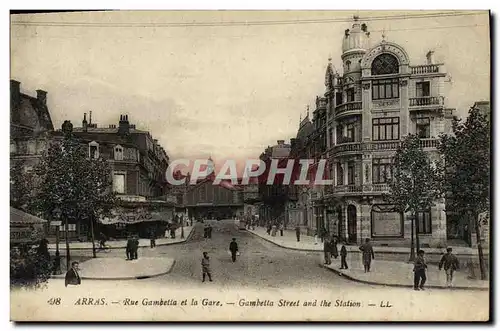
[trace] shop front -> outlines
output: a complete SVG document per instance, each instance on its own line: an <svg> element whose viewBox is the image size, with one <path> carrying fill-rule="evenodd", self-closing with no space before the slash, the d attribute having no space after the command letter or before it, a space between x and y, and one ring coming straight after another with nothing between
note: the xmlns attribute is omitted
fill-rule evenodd
<svg viewBox="0 0 500 331"><path fill-rule="evenodd" d="M124 205L114 209L111 216L100 219L98 224L97 235L103 234L108 238L116 239L125 238L131 235L137 235L141 238L149 238L153 235L158 238L164 236L166 231L178 226L175 222L175 217L174 208L162 206L153 206L147 205L143 206L139 205Z"/></svg>

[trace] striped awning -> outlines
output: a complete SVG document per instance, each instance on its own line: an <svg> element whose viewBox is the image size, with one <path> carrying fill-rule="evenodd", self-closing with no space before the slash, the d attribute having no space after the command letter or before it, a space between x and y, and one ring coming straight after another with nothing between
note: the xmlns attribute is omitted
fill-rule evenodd
<svg viewBox="0 0 500 331"><path fill-rule="evenodd" d="M15 208L11 207L10 208L10 223L15 224L27 225L28 224L41 224L48 223L48 221L27 213Z"/></svg>

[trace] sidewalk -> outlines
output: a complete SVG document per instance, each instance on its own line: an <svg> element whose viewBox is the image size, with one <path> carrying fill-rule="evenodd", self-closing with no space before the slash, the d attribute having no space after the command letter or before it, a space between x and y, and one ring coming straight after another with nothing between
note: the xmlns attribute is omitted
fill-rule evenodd
<svg viewBox="0 0 500 331"><path fill-rule="evenodd" d="M304 251L323 251L323 244L318 238L318 243L315 245L314 237L301 234L300 238L300 242L297 242L296 236L294 230L284 230L284 235L281 237L278 230L275 237L268 235L264 227L256 227L255 230L251 230L247 229L247 231L279 246L285 248ZM405 247L377 246L373 246L375 253L386 253L409 254L409 248ZM477 254L477 249L468 247L453 247L453 253L457 255L469 255L473 256ZM446 248L424 248L426 254L438 254L440 255L446 252ZM346 245L348 252L359 253L359 245ZM486 249L483 251L488 255L488 250Z"/></svg>
<svg viewBox="0 0 500 331"><path fill-rule="evenodd" d="M82 280L88 279L99 280L112 280L139 279L148 278L163 275L169 273L175 263L175 260L171 258L147 257L140 257L136 260L128 261L122 258L94 258L80 263L79 267L80 269L79 273ZM51 276L54 278L66 278L64 273L61 275Z"/></svg>
<svg viewBox="0 0 500 331"><path fill-rule="evenodd" d="M175 239L167 238L156 238L156 246L161 246L175 244L185 242L190 236L195 226L184 226L184 239L181 239L181 228L177 229ZM71 250L88 249L92 249L92 242L70 242L69 245ZM127 240L115 240L113 241L107 241L106 244L110 249L122 249L126 247ZM139 239L139 247L150 247L150 239ZM55 243L51 243L48 245L49 251L55 251L56 247ZM60 240L60 250L65 248L65 244L64 240ZM96 239L96 248L100 247Z"/></svg>
<svg viewBox="0 0 500 331"><path fill-rule="evenodd" d="M392 261L372 260L371 269L370 273L365 273L361 260L358 255L352 257L348 256L347 262L349 269L340 270L340 257L337 259L332 259L332 265L325 265L321 262L322 266L335 272L342 276L351 280L367 284L404 287L413 288L413 264L402 262ZM454 274L453 289L482 290L489 290L489 282L481 280L468 279L466 271L458 271ZM426 288L446 288L446 275L443 270L439 271L438 267L434 265L428 265Z"/></svg>

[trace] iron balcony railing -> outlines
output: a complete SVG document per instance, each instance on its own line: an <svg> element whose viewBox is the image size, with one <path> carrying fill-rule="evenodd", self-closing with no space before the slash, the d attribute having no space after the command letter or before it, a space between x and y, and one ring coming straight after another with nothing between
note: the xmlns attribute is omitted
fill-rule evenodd
<svg viewBox="0 0 500 331"><path fill-rule="evenodd" d="M422 74L435 73L439 73L439 69L440 65L436 64L432 64L428 65L424 65L412 66L411 69L411 73L414 74Z"/></svg>
<svg viewBox="0 0 500 331"><path fill-rule="evenodd" d="M363 152L383 150L396 150L401 145L401 141L372 141L368 142L353 142L338 144L333 147L333 154L343 153L348 152ZM420 139L420 145L423 149L432 148L437 148L439 144L439 139L433 138L426 138L424 139Z"/></svg>
<svg viewBox="0 0 500 331"><path fill-rule="evenodd" d="M410 98L410 107L419 106L428 106L443 105L443 98L441 97L436 97L427 96L423 97L420 97Z"/></svg>
<svg viewBox="0 0 500 331"><path fill-rule="evenodd" d="M357 110L361 110L362 108L362 102L360 101L355 101L353 102L347 102L342 104L335 107L335 114L338 115L344 112L348 111Z"/></svg>

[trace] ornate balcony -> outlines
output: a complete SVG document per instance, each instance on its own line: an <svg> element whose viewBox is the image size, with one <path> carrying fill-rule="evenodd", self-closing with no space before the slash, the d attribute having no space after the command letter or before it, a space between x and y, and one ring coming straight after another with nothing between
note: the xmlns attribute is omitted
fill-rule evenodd
<svg viewBox="0 0 500 331"><path fill-rule="evenodd" d="M411 107L432 106L443 106L444 102L443 97L437 97L425 96L427 97L422 97L410 98L409 102L410 106Z"/></svg>
<svg viewBox="0 0 500 331"><path fill-rule="evenodd" d="M362 102L360 101L356 101L352 102L349 102L339 105L335 107L335 112L336 116L337 116L348 111L351 111L362 110Z"/></svg>
<svg viewBox="0 0 500 331"><path fill-rule="evenodd" d="M352 142L340 144L333 146L333 155L344 153L348 154L351 153L358 153L375 151L386 150L397 150L401 144L401 141L372 141L368 142ZM436 148L439 144L439 139L433 138L420 139L420 145L423 149Z"/></svg>
<svg viewBox="0 0 500 331"><path fill-rule="evenodd" d="M439 73L440 71L440 65L438 64L432 64L428 65L425 65L411 66L411 73L414 74L426 74Z"/></svg>
<svg viewBox="0 0 500 331"><path fill-rule="evenodd" d="M366 184L364 185L340 185L334 187L333 192L336 195L353 195L374 194L379 194L386 193L390 190L387 184Z"/></svg>

